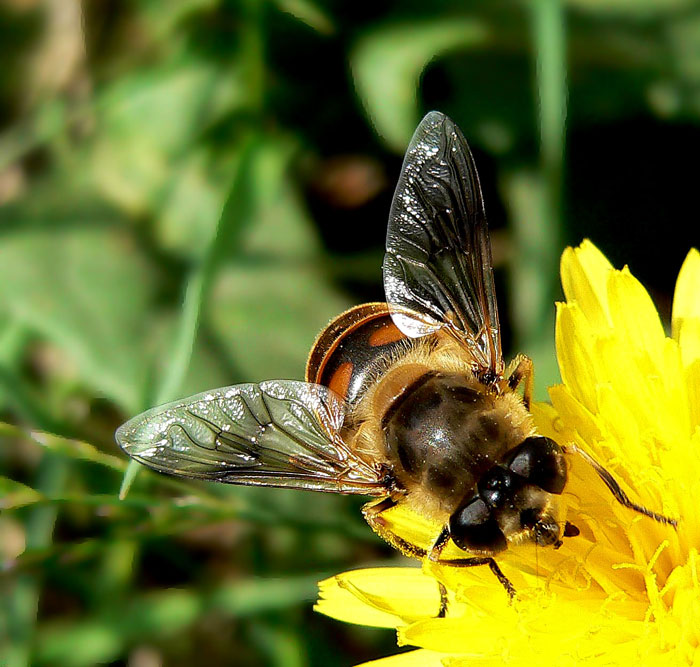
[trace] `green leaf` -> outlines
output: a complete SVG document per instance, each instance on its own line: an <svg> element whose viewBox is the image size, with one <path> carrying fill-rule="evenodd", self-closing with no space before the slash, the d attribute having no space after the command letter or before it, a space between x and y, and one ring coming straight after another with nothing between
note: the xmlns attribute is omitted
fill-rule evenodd
<svg viewBox="0 0 700 667"><path fill-rule="evenodd" d="M324 277L313 269L297 265L288 267L264 266L231 266L224 270L213 292L208 311L208 322L235 367L242 374L237 380L257 381L274 378L303 378L305 361L311 346L320 329L326 325L330 318L348 308L350 304L325 282Z"/></svg>
<svg viewBox="0 0 700 667"><path fill-rule="evenodd" d="M306 260L317 257L321 243L293 182L292 161L299 148L296 142L285 136L275 136L271 138L259 138L245 158L240 170L241 176L228 204L229 214L236 217L234 228L245 232L237 233L228 251L235 256L245 255L271 257L278 259L296 259Z"/></svg>
<svg viewBox="0 0 700 667"><path fill-rule="evenodd" d="M10 320L6 314L0 313L0 412L8 408L17 396L17 385L13 380L17 377L19 369L22 363L24 350L29 338L26 328L18 322Z"/></svg>
<svg viewBox="0 0 700 667"><path fill-rule="evenodd" d="M289 168L296 146L283 138L277 137L253 144L241 168L227 205L227 215L235 218L226 225L232 233L222 235L223 256L234 254L236 262L222 268L207 306L205 320L239 375L230 381L250 381L276 377L301 377L310 346L318 332L332 317L350 305L330 286L326 277L312 268L320 263L319 242L289 175Z"/></svg>
<svg viewBox="0 0 700 667"><path fill-rule="evenodd" d="M126 461L119 457L104 453L89 443L69 439L49 433L34 431L30 432L20 427L0 422L0 445L4 444L4 438L11 439L19 439L31 442L67 458L103 465L116 471L123 472L126 468Z"/></svg>
<svg viewBox="0 0 700 667"><path fill-rule="evenodd" d="M83 622L63 623L41 628L39 632L39 641L36 653L36 664L43 665L60 665L64 667L84 667L109 662L119 657L123 644L123 640L117 627L105 621L88 620Z"/></svg>
<svg viewBox="0 0 700 667"><path fill-rule="evenodd" d="M150 68L137 68L128 75L123 76L101 91L98 102L102 134L111 137L111 144L140 137L146 143L140 150L145 153L150 148L173 153L189 145L193 139L201 135L203 128L229 109L230 95L226 93L223 83L217 80L219 72L215 66L204 61L193 59L179 61L175 59L172 63L164 62Z"/></svg>
<svg viewBox="0 0 700 667"><path fill-rule="evenodd" d="M620 16L629 15L635 17L653 16L669 12L674 12L693 5L693 0L568 0L567 4L573 7L606 16Z"/></svg>
<svg viewBox="0 0 700 667"><path fill-rule="evenodd" d="M28 486L16 481L0 475L0 510L14 509L35 503L43 499L42 494Z"/></svg>
<svg viewBox="0 0 700 667"><path fill-rule="evenodd" d="M128 602L116 602L97 618L48 623L39 629L35 665L62 665L66 667L80 667L112 661L118 658L126 645L137 642L170 637L192 625L204 612L214 611L226 618L250 616L268 611L284 609L314 600L316 595L316 582L326 577L325 572L301 577L268 580L262 579L248 579L220 582L212 592L189 589L167 590L134 597Z"/></svg>
<svg viewBox="0 0 700 667"><path fill-rule="evenodd" d="M177 27L180 22L200 10L210 9L218 5L217 0L143 0L135 6L141 16L144 30L152 39L161 39L168 36Z"/></svg>
<svg viewBox="0 0 700 667"><path fill-rule="evenodd" d="M129 413L140 407L139 392L145 381L147 356L143 341L154 284L154 278L130 237L117 230L97 227L69 229L41 229L21 231L3 236L0 254L0 304L14 318L59 347L76 365L81 378L99 394L111 398Z"/></svg>
<svg viewBox="0 0 700 667"><path fill-rule="evenodd" d="M296 577L287 577L280 579L253 579L224 582L211 595L208 600L209 607L227 616L238 617L281 609L296 604L302 601L315 601L317 594L318 581L323 577L319 574Z"/></svg>
<svg viewBox="0 0 700 667"><path fill-rule="evenodd" d="M325 35L329 35L335 32L335 27L328 15L315 4L308 0L275 0L275 3L281 11L288 13L318 32Z"/></svg>
<svg viewBox="0 0 700 667"><path fill-rule="evenodd" d="M170 635L183 629L194 622L202 611L202 601L195 590L171 589L138 598L132 605L130 611L126 614L124 632L128 635L145 637L163 635Z"/></svg>
<svg viewBox="0 0 700 667"><path fill-rule="evenodd" d="M195 218L209 223L211 232L216 221L206 216L206 212L222 203L207 181L216 183L206 156L199 151L203 131L242 100L236 97L237 86L234 77L224 76L215 65L191 59L183 62L164 63L150 69L142 68L119 79L101 92L97 105L99 134L92 152L92 176L100 191L123 209L133 214L154 213L164 207L167 224L180 223L175 208L182 205L182 196L177 195L180 188L203 200L204 214ZM210 236L200 226L195 231L207 241Z"/></svg>
<svg viewBox="0 0 700 667"><path fill-rule="evenodd" d="M157 216L154 222L154 232L158 238L159 245L164 249L186 258L201 258L211 240L216 228L216 224L227 197L231 174L240 156L224 160L225 164L218 168L213 165L211 156L204 150L196 150L178 162L153 204L157 207Z"/></svg>
<svg viewBox="0 0 700 667"><path fill-rule="evenodd" d="M0 315L0 365L7 366L15 366L21 362L23 349L27 341L27 333L25 328L20 324Z"/></svg>
<svg viewBox="0 0 700 667"><path fill-rule="evenodd" d="M397 25L381 28L370 33L358 42L351 56L351 62L356 88L368 114L378 133L392 149L400 152L404 150L420 118L417 96L420 75L431 60L452 49L481 46L486 41L488 33L484 24L476 19L457 18Z"/></svg>

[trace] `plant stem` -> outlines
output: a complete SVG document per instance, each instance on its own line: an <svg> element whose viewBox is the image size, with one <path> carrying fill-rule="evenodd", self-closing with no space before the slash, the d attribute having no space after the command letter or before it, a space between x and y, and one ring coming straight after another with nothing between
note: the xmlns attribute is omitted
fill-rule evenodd
<svg viewBox="0 0 700 667"><path fill-rule="evenodd" d="M11 667L24 667L31 664L32 650L41 584L39 576L30 574L21 574L15 581L10 595L2 598L6 621L9 632L9 645L4 652L2 664ZM51 543L57 512L57 506L48 505L34 508L29 517L26 528L26 550L47 549ZM61 492L69 471L69 462L47 451L39 464L36 488L45 495L55 495Z"/></svg>
<svg viewBox="0 0 700 667"><path fill-rule="evenodd" d="M558 267L563 241L562 199L567 105L565 17L561 0L533 0L531 5L536 76L535 83L539 125L540 155L537 176L520 173L510 184L515 213L513 220L514 247L518 248L512 266L511 288L513 294L516 350L528 353L533 359L539 378L537 396L543 398L543 388L557 381L558 373L553 352L554 311L553 303L559 292Z"/></svg>

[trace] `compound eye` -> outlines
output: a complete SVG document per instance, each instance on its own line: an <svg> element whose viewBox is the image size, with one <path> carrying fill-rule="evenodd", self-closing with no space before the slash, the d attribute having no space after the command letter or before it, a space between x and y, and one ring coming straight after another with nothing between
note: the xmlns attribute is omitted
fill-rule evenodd
<svg viewBox="0 0 700 667"><path fill-rule="evenodd" d="M449 523L450 535L455 544L461 549L468 551L486 552L492 554L502 551L507 548L507 541L496 520L492 517L491 510L481 498L475 497L451 516Z"/></svg>
<svg viewBox="0 0 700 667"><path fill-rule="evenodd" d="M563 453L560 447L551 439L541 436L535 436L528 438L514 449L507 462L508 468L514 473L524 478L529 482L548 492L559 495L563 490L567 480L567 471Z"/></svg>

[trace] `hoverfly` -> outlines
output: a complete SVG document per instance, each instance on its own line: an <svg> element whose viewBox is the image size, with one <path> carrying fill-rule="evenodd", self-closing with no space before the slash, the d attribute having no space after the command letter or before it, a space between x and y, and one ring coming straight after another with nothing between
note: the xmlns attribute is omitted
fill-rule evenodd
<svg viewBox="0 0 700 667"><path fill-rule="evenodd" d="M282 487L380 497L363 508L365 518L377 533L406 554L457 567L488 565L512 598L515 590L494 559L511 544L526 541L556 548L579 531L561 518L559 498L568 480L565 454L578 453L594 468L620 504L666 524L676 522L632 502L602 465L571 444L564 447L536 433L529 410L533 384L532 362L520 354L506 373L502 352L488 231L480 185L469 148L459 128L440 112L430 112L420 123L408 148L390 212L383 270L386 303L368 303L341 314L318 336L307 362L306 381L282 380L243 384L214 390L151 409L122 425L116 432L117 442L130 457L158 471L183 477L237 484ZM413 544L392 533L380 515L400 503L443 527L429 550ZM448 560L441 555L450 540L465 554Z"/></svg>

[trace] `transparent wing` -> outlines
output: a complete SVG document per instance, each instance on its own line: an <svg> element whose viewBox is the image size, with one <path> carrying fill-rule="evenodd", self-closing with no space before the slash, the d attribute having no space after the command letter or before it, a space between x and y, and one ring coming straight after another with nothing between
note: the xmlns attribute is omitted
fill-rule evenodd
<svg viewBox="0 0 700 667"><path fill-rule="evenodd" d="M337 492L349 494L386 495L381 467L366 462L351 451L339 436L344 418L343 401L326 387L297 381L269 381L258 384L249 383L218 389L148 410L122 425L116 432L116 441L129 456L157 471L185 477L247 485L261 485Z"/></svg>
<svg viewBox="0 0 700 667"><path fill-rule="evenodd" d="M495 379L503 375L503 363L488 230L478 177L469 148L460 130L449 118L438 112L430 112L420 123L409 145L391 208L383 268L385 293L396 325L406 336L419 337L445 328L462 343L471 355L481 374Z"/></svg>

